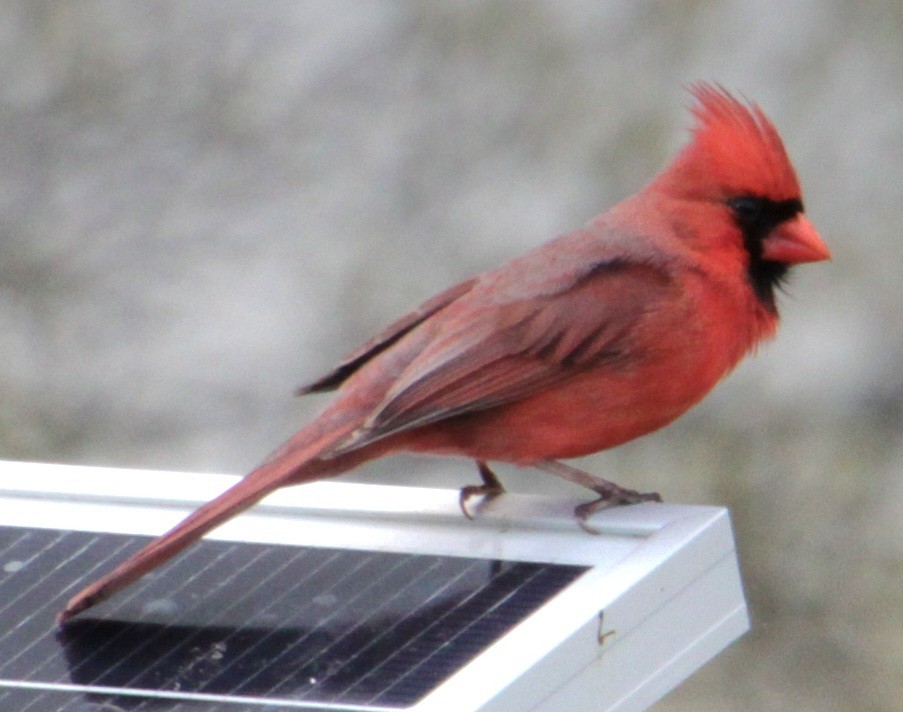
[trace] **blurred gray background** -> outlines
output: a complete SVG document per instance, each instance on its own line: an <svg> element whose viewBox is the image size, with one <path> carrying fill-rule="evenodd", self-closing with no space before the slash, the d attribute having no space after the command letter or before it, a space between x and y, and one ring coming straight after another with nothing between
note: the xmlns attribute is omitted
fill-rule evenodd
<svg viewBox="0 0 903 712"><path fill-rule="evenodd" d="M682 143L688 123L686 83L712 79L759 102L776 122L800 173L809 214L834 252L834 262L799 268L782 299L783 332L678 424L583 464L625 485L662 491L669 501L723 504L732 508L755 626L753 632L658 705L657 710L835 710L897 712L903 708L903 286L900 224L903 177L903 4L897 1L847 2L476 2L47 2L2 0L0 15L0 458L240 473L250 468L325 402L291 398L292 387L318 375L376 329L436 290L577 226L642 185ZM475 480L469 463L400 457L359 471L355 478L454 487ZM499 469L510 489L562 491L541 474Z"/></svg>

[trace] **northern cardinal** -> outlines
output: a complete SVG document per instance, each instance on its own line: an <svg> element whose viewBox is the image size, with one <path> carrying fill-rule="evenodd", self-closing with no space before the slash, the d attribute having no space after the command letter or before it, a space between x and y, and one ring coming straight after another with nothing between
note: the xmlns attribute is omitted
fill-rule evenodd
<svg viewBox="0 0 903 712"><path fill-rule="evenodd" d="M757 105L737 100L721 87L701 83L692 87L694 123L689 143L647 186L575 231L561 236L500 267L475 276L432 297L342 360L334 369L299 392L339 391L330 406L246 477L71 599L57 620L64 621L110 596L277 488L335 476L369 460L404 450L475 459L484 483L461 491L461 506L474 494L496 495L503 490L487 464L489 460L537 467L588 487L599 497L575 510L581 520L602 506L660 499L656 493L642 495L556 461L607 449L662 427L694 405L761 340L773 336L778 323L774 291L792 265L829 259L830 252L804 214L799 183L776 129Z"/></svg>

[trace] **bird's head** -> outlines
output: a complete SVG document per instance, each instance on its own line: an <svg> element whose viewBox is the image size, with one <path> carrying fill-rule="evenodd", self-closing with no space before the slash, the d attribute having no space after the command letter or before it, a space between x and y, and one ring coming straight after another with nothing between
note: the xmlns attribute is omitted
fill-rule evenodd
<svg viewBox="0 0 903 712"><path fill-rule="evenodd" d="M792 265L829 259L831 253L803 212L802 193L797 176L776 129L758 106L738 100L722 88L706 84L697 84L690 89L696 101L692 109L696 121L691 133L691 140L650 186L682 201L690 201L701 209L699 214L728 225L729 238L742 247L746 254L750 280L758 296L773 307L773 290Z"/></svg>

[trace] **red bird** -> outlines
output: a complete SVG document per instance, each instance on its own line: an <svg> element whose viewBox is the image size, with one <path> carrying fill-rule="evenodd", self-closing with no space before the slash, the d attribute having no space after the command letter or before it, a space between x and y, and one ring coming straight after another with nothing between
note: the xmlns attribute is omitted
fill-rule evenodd
<svg viewBox="0 0 903 712"><path fill-rule="evenodd" d="M774 291L792 265L829 259L829 250L804 215L799 183L776 129L757 106L739 101L721 88L702 84L693 87L695 124L688 145L646 187L580 228L505 264L441 292L364 344L301 393L339 389L333 403L248 476L71 599L58 618L61 622L102 601L277 488L332 477L375 458L400 450L466 457L477 462L484 484L462 489L461 506L474 494L496 495L503 490L485 462L498 461L537 467L590 488L599 498L576 509L580 522L601 506L659 499L658 495L634 492L558 462L616 446L662 427L694 405L760 341L774 335L778 320Z"/></svg>

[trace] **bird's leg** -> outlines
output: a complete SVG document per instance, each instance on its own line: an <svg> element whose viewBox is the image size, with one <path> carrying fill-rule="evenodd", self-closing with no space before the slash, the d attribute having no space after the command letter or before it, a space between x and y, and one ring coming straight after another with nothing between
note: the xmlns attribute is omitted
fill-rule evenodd
<svg viewBox="0 0 903 712"><path fill-rule="evenodd" d="M505 492L505 489L495 474L484 461L475 461L483 483L482 485L469 485L461 488L459 495L459 505L465 517L472 520L473 518L467 507L467 503L469 499L475 496L483 496L486 502Z"/></svg>
<svg viewBox="0 0 903 712"><path fill-rule="evenodd" d="M658 492L642 493L635 490L628 489L609 481L563 463L551 460L536 462L535 467L591 490L599 495L598 499L576 506L574 513L580 526L589 533L599 534L599 532L587 524L588 517L596 511L621 504L632 504L650 501L661 502L662 498Z"/></svg>

